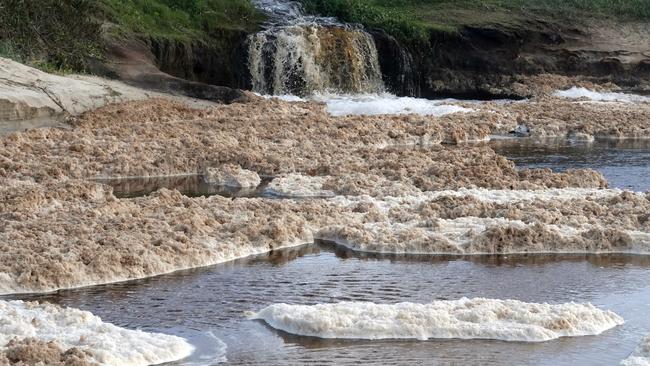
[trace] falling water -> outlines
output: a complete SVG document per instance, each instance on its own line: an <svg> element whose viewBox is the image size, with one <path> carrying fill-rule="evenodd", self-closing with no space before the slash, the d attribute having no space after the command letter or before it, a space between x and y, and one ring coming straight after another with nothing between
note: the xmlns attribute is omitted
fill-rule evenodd
<svg viewBox="0 0 650 366"><path fill-rule="evenodd" d="M372 36L359 27L340 23L331 18L305 16L298 2L285 0L256 0L254 4L268 14L269 18L266 29L249 37L249 67L251 74L253 91L264 94L283 95L289 94L303 96L321 92L348 93L375 93L383 91L383 87L377 51Z"/></svg>

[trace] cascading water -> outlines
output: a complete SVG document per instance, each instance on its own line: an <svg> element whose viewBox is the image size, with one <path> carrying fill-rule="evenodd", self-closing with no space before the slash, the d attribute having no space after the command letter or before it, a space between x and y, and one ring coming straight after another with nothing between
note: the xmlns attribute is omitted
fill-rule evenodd
<svg viewBox="0 0 650 366"><path fill-rule="evenodd" d="M332 18L305 16L298 2L287 0L253 0L255 5L267 13L269 20L265 30L249 37L249 67L251 74L253 91L263 94L282 95L287 94L305 96L320 92L345 93L378 93L384 90L381 74L377 50L372 36L359 27L340 23Z"/></svg>

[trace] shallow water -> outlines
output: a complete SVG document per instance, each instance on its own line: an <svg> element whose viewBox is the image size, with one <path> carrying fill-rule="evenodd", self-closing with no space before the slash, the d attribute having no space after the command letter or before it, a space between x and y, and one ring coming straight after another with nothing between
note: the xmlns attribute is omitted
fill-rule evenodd
<svg viewBox="0 0 650 366"><path fill-rule="evenodd" d="M225 343L227 361L232 364L350 364L363 363L409 365L416 364L571 365L614 365L627 356L646 333L650 333L650 317L646 316L650 303L650 257L610 255L550 256L546 255L457 257L360 255L326 244L310 245L207 268L182 272L134 282L20 297L27 300L39 299L92 311L104 320L125 327L176 334L189 338L199 349L192 358L173 365L215 364ZM389 340L377 341L325 340L294 336L274 330L260 322L248 320L243 313L258 310L273 303L309 304L346 301L372 301L380 303L394 303L404 301L424 303L434 300L457 299L462 297L482 297L551 303L590 302L604 309L611 309L625 318L627 323L598 336L567 338L541 343L508 342L484 340L437 340L423 341Z"/></svg>
<svg viewBox="0 0 650 366"><path fill-rule="evenodd" d="M650 190L650 140L596 141L592 143L578 142L563 139L553 140L539 140L523 138L521 139L502 139L490 141L490 146L498 153L515 162L518 167L525 168L549 168L555 171L564 171L568 169L575 169L590 168L601 172L613 188L629 189L637 191L645 191Z"/></svg>
<svg viewBox="0 0 650 366"><path fill-rule="evenodd" d="M270 180L266 179L256 188L242 188L232 187L210 184L206 183L201 175L183 175L181 176L141 177L94 179L93 181L111 186L116 197L121 198L129 198L145 196L164 188L172 190L177 190L184 195L191 197L209 196L218 195L226 197L256 197L271 196L265 192L267 184Z"/></svg>

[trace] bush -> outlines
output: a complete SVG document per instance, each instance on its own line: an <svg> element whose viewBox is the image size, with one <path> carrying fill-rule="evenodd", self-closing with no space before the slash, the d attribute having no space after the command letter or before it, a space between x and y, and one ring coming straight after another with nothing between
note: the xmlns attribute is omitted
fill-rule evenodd
<svg viewBox="0 0 650 366"><path fill-rule="evenodd" d="M0 5L0 54L17 60L34 64L42 64L54 69L72 69L80 71L86 70L90 58L101 56L101 46L100 25L93 15L96 13L95 2L90 0L1 0Z"/></svg>

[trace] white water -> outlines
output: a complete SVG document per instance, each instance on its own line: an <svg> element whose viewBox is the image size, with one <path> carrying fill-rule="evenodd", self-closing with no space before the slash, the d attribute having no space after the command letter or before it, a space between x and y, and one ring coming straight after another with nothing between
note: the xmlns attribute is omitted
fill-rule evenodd
<svg viewBox="0 0 650 366"><path fill-rule="evenodd" d="M603 311L590 304L569 303L556 305L529 303L513 300L499 300L479 298L471 299L463 298L455 301L435 301L429 304L401 303L392 305L356 302L344 302L336 304L300 305L274 304L253 315L253 319L263 320L272 327L294 334L324 338L365 339L416 339L421 340L447 338L472 339L491 339L507 341L536 342L547 341L561 337L596 335L624 323L621 317L610 311Z"/></svg>
<svg viewBox="0 0 650 366"><path fill-rule="evenodd" d="M449 103L459 102L455 100L431 100L419 98L407 97L399 97L389 94L366 94L364 95L344 95L325 97L316 97L315 99L326 103L329 113L334 116L355 115L396 115L411 114L435 116L443 116L448 114L472 112L474 110Z"/></svg>
<svg viewBox="0 0 650 366"><path fill-rule="evenodd" d="M440 117L446 115L456 113L466 113L473 112L473 109L467 108L452 104L461 101L452 99L431 100L427 99L410 97L398 97L394 95L386 93L378 93L376 94L360 94L354 95L346 94L342 95L330 94L316 94L308 98L303 98L292 95L284 95L274 96L282 100L292 102L312 100L326 104L328 113L333 116L360 115L402 115L411 114Z"/></svg>
<svg viewBox="0 0 650 366"><path fill-rule="evenodd" d="M599 92L580 87L573 87L567 90L554 92L554 96L572 99L586 98L592 101L609 102L638 103L650 102L650 97L640 95L612 92Z"/></svg>
<svg viewBox="0 0 650 366"><path fill-rule="evenodd" d="M306 95L327 91L335 93L344 92L358 93L383 91L383 85L377 51L372 36L360 28L340 23L332 18L306 16L297 2L288 0L258 0L253 3L268 15L269 19L266 29L249 37L249 66L253 91L263 94L281 95L285 94Z"/></svg>
<svg viewBox="0 0 650 366"><path fill-rule="evenodd" d="M144 366L179 360L187 357L194 351L194 347L181 337L124 329L109 323L105 323L98 317L89 312L47 304L41 304L18 301L0 301L0 351L11 339L35 338L44 342L55 341L65 350L75 347L88 352L94 361L102 365L131 366Z"/></svg>

